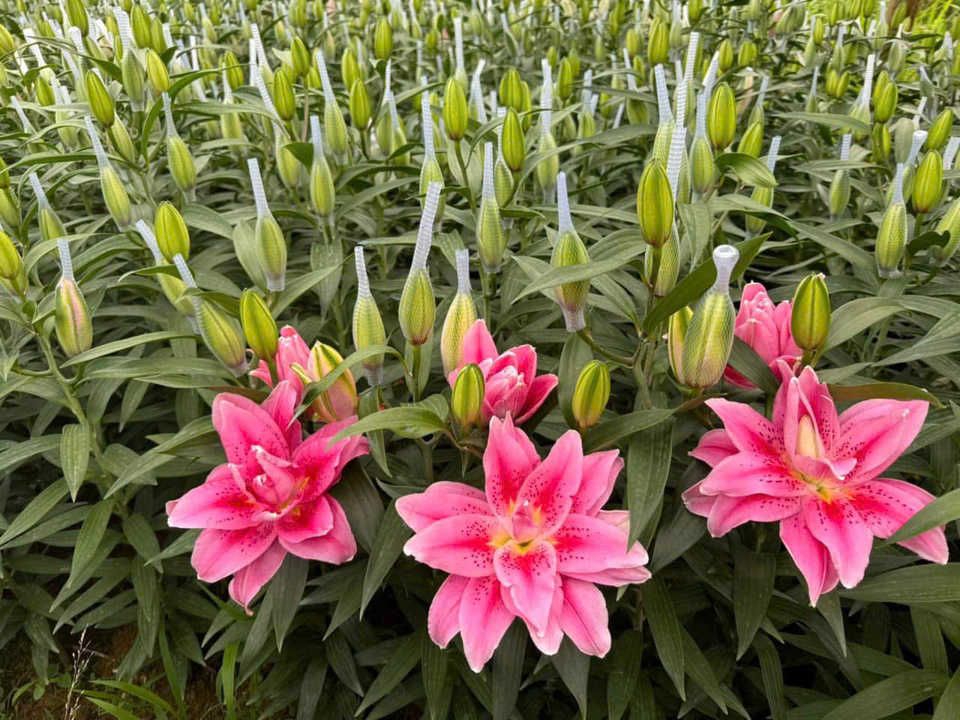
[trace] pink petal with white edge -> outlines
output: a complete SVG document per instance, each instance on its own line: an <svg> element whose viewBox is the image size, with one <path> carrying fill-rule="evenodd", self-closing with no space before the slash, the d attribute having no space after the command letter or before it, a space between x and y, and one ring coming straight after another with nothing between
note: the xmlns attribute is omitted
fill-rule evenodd
<svg viewBox="0 0 960 720"><path fill-rule="evenodd" d="M801 509L801 502L799 498L776 498L762 495L743 497L732 497L718 496L710 511L707 521L708 532L714 537L721 537L731 530L747 522L753 521L762 522L775 522L795 514Z"/></svg>
<svg viewBox="0 0 960 720"><path fill-rule="evenodd" d="M557 653L563 639L563 632L560 621L563 599L562 588L558 585L555 589L546 626L542 633L520 614L513 601L507 588L502 588L501 597L508 612L519 617L523 621L534 644L540 652L546 655L553 655Z"/></svg>
<svg viewBox="0 0 960 720"><path fill-rule="evenodd" d="M815 606L820 596L834 588L839 579L826 547L813 536L807 526L801 512L780 522L780 538L806 582L811 605Z"/></svg>
<svg viewBox="0 0 960 720"><path fill-rule="evenodd" d="M236 573L229 583L228 590L231 598L245 609L248 614L252 614L248 607L260 590L277 572L288 552L276 540L259 558Z"/></svg>
<svg viewBox="0 0 960 720"><path fill-rule="evenodd" d="M502 519L509 517L512 504L516 502L521 487L526 478L540 463L540 459L532 442L522 431L515 427L513 420L509 417L503 420L496 418L491 420L487 445L483 458L487 500L493 513Z"/></svg>
<svg viewBox="0 0 960 720"><path fill-rule="evenodd" d="M878 479L858 485L849 500L877 538L889 538L921 509L936 498L917 486L896 479ZM928 561L944 564L948 563L949 553L944 531L942 525L899 543Z"/></svg>
<svg viewBox="0 0 960 720"><path fill-rule="evenodd" d="M876 399L859 403L841 415L840 436L833 455L838 458L854 457L858 463L847 479L847 484L854 484L875 478L892 464L900 455L904 453L922 429L928 410L928 404L923 401L900 401Z"/></svg>
<svg viewBox="0 0 960 720"><path fill-rule="evenodd" d="M468 330L463 342L463 358L460 366L471 364L479 364L485 360L498 357L498 353L495 343L485 324L484 320L480 319Z"/></svg>
<svg viewBox="0 0 960 720"><path fill-rule="evenodd" d="M430 638L441 648L445 648L454 637L460 632L459 617L459 610L463 594L466 590L469 579L461 576L450 575L440 587L430 606L428 617L428 630Z"/></svg>
<svg viewBox="0 0 960 720"><path fill-rule="evenodd" d="M432 568L467 577L482 577L494 574L493 558L494 550L491 544L494 536L500 529L499 521L488 515L458 515L435 522L416 534L404 545L404 552Z"/></svg>
<svg viewBox="0 0 960 720"><path fill-rule="evenodd" d="M863 579L869 560L872 547L873 535L870 528L857 512L853 505L843 497L835 497L829 502L815 496L805 499L803 510L803 517L812 535L827 548L833 565L837 570L841 583L848 588L854 587Z"/></svg>
<svg viewBox="0 0 960 720"><path fill-rule="evenodd" d="M797 478L794 472L778 457L747 452L740 452L718 463L700 485L700 492L705 495L723 495L735 497L743 497L751 495L767 495L775 497L799 497L811 493L810 485Z"/></svg>
<svg viewBox="0 0 960 720"><path fill-rule="evenodd" d="M557 554L550 542L538 541L522 552L511 542L496 551L493 562L497 577L503 586L509 589L510 597L518 611L536 630L539 635L544 636L554 591L558 584L557 569Z"/></svg>
<svg viewBox="0 0 960 720"><path fill-rule="evenodd" d="M308 539L294 543L288 541L281 537L280 541L289 552L305 559L322 561L338 565L353 559L357 550L356 542L343 509L336 500L328 496L326 498L333 515L333 524L329 532L322 536Z"/></svg>
<svg viewBox="0 0 960 720"><path fill-rule="evenodd" d="M537 377L528 385L528 391L519 416L516 421L519 425L530 419L542 405L553 390L558 384L558 376L551 374L545 374Z"/></svg>
<svg viewBox="0 0 960 720"><path fill-rule="evenodd" d="M581 436L575 431L571 430L560 437L551 449L550 454L525 480L518 496L517 506L533 516L543 535L548 536L560 527L569 512L581 482L583 457Z"/></svg>
<svg viewBox="0 0 960 720"><path fill-rule="evenodd" d="M682 497L687 510L696 515L708 518L719 497L705 495L701 492L702 480L683 492Z"/></svg>
<svg viewBox="0 0 960 720"><path fill-rule="evenodd" d="M406 524L416 532L420 532L439 520L460 515L492 515L485 497L481 494L480 498L459 492L432 487L426 492L407 495L396 500L396 509ZM458 483L443 483L449 486Z"/></svg>
<svg viewBox="0 0 960 720"><path fill-rule="evenodd" d="M279 536L284 542L297 543L308 539L326 535L333 528L334 518L330 504L325 496L321 495L316 500L299 504L278 520L276 524L276 529Z"/></svg>
<svg viewBox="0 0 960 720"><path fill-rule="evenodd" d="M724 425L730 439L740 451L774 455L783 451L783 443L780 430L762 415L745 403L737 403L722 399L714 398L705 402L719 416Z"/></svg>
<svg viewBox="0 0 960 720"><path fill-rule="evenodd" d="M271 524L263 524L240 530L221 530L209 529L203 530L196 540L190 561L197 572L199 579L205 582L214 582L233 574L255 561L272 545L276 537L275 531Z"/></svg>
<svg viewBox="0 0 960 720"><path fill-rule="evenodd" d="M514 615L508 611L501 598L501 585L493 575L487 577L471 578L468 582L461 599L459 610L459 620L460 632L464 647L464 653L469 665L473 671L479 673L490 659L503 636L514 619Z"/></svg>
<svg viewBox="0 0 960 720"><path fill-rule="evenodd" d="M561 626L563 631L584 654L600 657L604 657L611 648L611 637L608 625L609 618L604 597L600 590L593 584L574 579L567 579L562 587L564 600L561 616Z"/></svg>
<svg viewBox="0 0 960 720"><path fill-rule="evenodd" d="M690 456L713 467L726 458L739 452L736 446L725 429L715 429L707 432L701 437L697 447L689 452Z"/></svg>
<svg viewBox="0 0 960 720"><path fill-rule="evenodd" d="M168 505L168 526L179 528L210 528L222 530L237 530L250 527L260 522L258 516L262 509L252 496L239 487L228 465L221 465L214 469L203 484L189 491L178 500Z"/></svg>
<svg viewBox="0 0 960 720"><path fill-rule="evenodd" d="M623 469L624 463L620 457L618 449L583 455L581 484L573 500L570 513L594 515L602 508L609 498L613 490L616 478Z"/></svg>
<svg viewBox="0 0 960 720"><path fill-rule="evenodd" d="M212 408L212 416L213 424L219 435L229 463L239 466L244 478L251 478L260 472L254 448L260 447L270 454L288 460L290 455L287 439L271 416L252 400L233 393L222 393L215 398Z"/></svg>

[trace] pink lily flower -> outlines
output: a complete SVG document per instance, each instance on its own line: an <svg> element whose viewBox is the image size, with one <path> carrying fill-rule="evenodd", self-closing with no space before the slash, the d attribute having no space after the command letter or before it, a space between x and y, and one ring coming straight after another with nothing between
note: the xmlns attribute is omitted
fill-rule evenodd
<svg viewBox="0 0 960 720"><path fill-rule="evenodd" d="M278 342L277 354L275 359L277 378L279 382L288 381L299 393L303 393L303 385L299 376L292 369L292 365L296 364L303 368L307 368L310 358L310 348L296 330L291 326L283 326ZM273 381L268 364L262 359L255 370L251 371L250 375L259 379L269 386L273 386Z"/></svg>
<svg viewBox="0 0 960 720"><path fill-rule="evenodd" d="M791 329L792 301L785 301L775 306L761 283L752 282L745 286L741 297L739 309L735 322L735 335L756 351L772 370L777 371L778 361L783 360L791 369L802 355L802 351L793 340ZM754 388L754 384L728 365L723 376L729 382L740 387ZM792 370L787 377L793 374Z"/></svg>
<svg viewBox="0 0 960 720"><path fill-rule="evenodd" d="M196 542L191 560L200 580L212 583L233 574L228 594L246 609L263 585L273 577L288 552L302 558L340 564L353 559L357 547L343 508L327 493L349 461L368 452L368 442L359 436L331 443L332 438L351 421L327 425L304 441L300 424L294 417L300 395L290 381L279 382L262 406L238 394L222 393L213 401L213 421L229 460L212 471L203 484L166 506L170 527L203 529Z"/></svg>
<svg viewBox="0 0 960 720"><path fill-rule="evenodd" d="M911 483L879 476L906 450L922 428L928 409L927 402L878 399L860 402L838 415L828 388L808 366L795 378L782 361L780 371L785 380L775 399L772 421L745 404L716 399L706 401L726 427L706 433L691 455L711 466L710 475L683 494L689 511L707 518L707 530L716 538L749 521L779 522L781 539L806 581L811 605L839 583L848 589L860 583L867 567L874 537L888 538L935 497ZM943 564L949 559L944 529L936 528L899 543L927 560Z"/></svg>
<svg viewBox="0 0 960 720"><path fill-rule="evenodd" d="M647 553L638 542L628 549L628 512L601 510L624 463L616 450L583 455L580 435L572 430L563 435L542 462L531 440L508 418L491 420L489 442L483 458L486 483L485 492L457 482L436 482L424 492L399 498L396 505L400 516L417 533L406 544L403 551L430 567L450 573L431 604L428 619L430 638L443 648L459 633L470 668L481 671L515 617L523 619L536 646L547 655L556 653L565 634L583 653L603 657L611 644L605 600L596 584L619 586L648 580Z"/></svg>
<svg viewBox="0 0 960 720"><path fill-rule="evenodd" d="M531 345L524 345L499 353L483 319L478 319L467 332L463 341L463 357L461 363L448 377L451 388L464 365L475 364L481 368L485 382L485 394L482 412L482 420L485 426L494 417L505 419L509 413L517 424L522 424L535 413L558 383L558 377L552 374L536 375L537 365L537 353Z"/></svg>

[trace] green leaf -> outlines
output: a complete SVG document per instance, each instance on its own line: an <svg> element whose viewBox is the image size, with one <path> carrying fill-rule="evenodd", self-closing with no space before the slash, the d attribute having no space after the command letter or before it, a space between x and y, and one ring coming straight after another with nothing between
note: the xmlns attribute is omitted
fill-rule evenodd
<svg viewBox="0 0 960 720"><path fill-rule="evenodd" d="M936 407L943 407L939 400L931 393L925 389L903 383L880 382L857 385L842 385L828 384L829 390L835 402L854 403L864 400L881 398L886 399L909 400L922 400L930 403Z"/></svg>
<svg viewBox="0 0 960 720"><path fill-rule="evenodd" d="M316 715L316 711L322 692L329 665L326 657L317 654L309 663L304 673L299 695L296 720L313 720Z"/></svg>
<svg viewBox="0 0 960 720"><path fill-rule="evenodd" d="M785 112L780 114L781 118L794 120L821 125L830 129L840 130L846 132L852 132L869 136L871 129L869 125L848 115L825 113Z"/></svg>
<svg viewBox="0 0 960 720"><path fill-rule="evenodd" d="M62 368L84 363L88 361L152 342L157 342L194 336L192 332L169 331L159 331L136 336L100 345L77 355L62 364Z"/></svg>
<svg viewBox="0 0 960 720"><path fill-rule="evenodd" d="M757 352L738 337L734 337L729 363L734 369L749 380L769 397L775 396L779 389L780 383L765 361L761 358Z"/></svg>
<svg viewBox="0 0 960 720"><path fill-rule="evenodd" d="M584 452L592 452L607 447L642 430L652 427L663 422L673 415L676 410L654 408L649 410L639 410L599 424L587 432L584 444Z"/></svg>
<svg viewBox="0 0 960 720"><path fill-rule="evenodd" d="M684 642L674 604L662 579L655 575L642 586L643 609L648 622L660 662L677 689L681 699L687 699L684 684L685 665Z"/></svg>
<svg viewBox="0 0 960 720"><path fill-rule="evenodd" d="M946 565L928 564L897 569L866 579L857 587L841 590L841 595L868 602L885 602L909 604L918 604L960 601L960 563L951 563Z"/></svg>
<svg viewBox="0 0 960 720"><path fill-rule="evenodd" d="M960 518L960 489L956 489L936 499L921 509L914 515L896 532L886 540L886 544L902 542L934 528L942 526L949 522Z"/></svg>
<svg viewBox="0 0 960 720"><path fill-rule="evenodd" d="M525 626L515 619L495 651L492 664L493 720L508 720L513 712L520 690L523 673L523 663L528 632Z"/></svg>
<svg viewBox="0 0 960 720"><path fill-rule="evenodd" d="M769 706L772 720L787 720L787 714L782 669L780 658L772 642L768 636L764 634L756 637L754 643L760 663L764 690Z"/></svg>
<svg viewBox="0 0 960 720"><path fill-rule="evenodd" d="M830 331L824 350L829 350L840 345L871 326L902 310L903 306L897 299L886 297L867 297L853 300L842 305L832 312Z"/></svg>
<svg viewBox="0 0 960 720"><path fill-rule="evenodd" d="M551 659L554 666L566 686L574 696L583 718L587 718L587 689L589 673L590 657L579 651L568 637L564 637L558 652Z"/></svg>
<svg viewBox="0 0 960 720"><path fill-rule="evenodd" d="M66 482L70 490L71 499L75 501L80 487L86 475L91 447L90 428L85 425L76 423L63 426L61 431L60 454L60 459Z"/></svg>
<svg viewBox="0 0 960 720"><path fill-rule="evenodd" d="M12 445L7 449L0 452L0 474L17 465L36 456L59 448L61 441L60 435L46 435ZM4 541L0 537L0 545Z"/></svg>
<svg viewBox="0 0 960 720"><path fill-rule="evenodd" d="M160 545L153 529L145 517L137 512L126 518L123 522L123 533L126 540L137 552L143 558L148 561L160 554Z"/></svg>
<svg viewBox="0 0 960 720"><path fill-rule="evenodd" d="M960 716L960 668L958 668L940 698L933 716L933 720L954 720Z"/></svg>
<svg viewBox="0 0 960 720"><path fill-rule="evenodd" d="M532 294L570 283L586 280L621 269L631 259L641 254L644 250L644 244L637 242L634 247L626 251L619 252L615 257L583 264L556 268L552 268L528 284L517 296L517 300Z"/></svg>
<svg viewBox="0 0 960 720"><path fill-rule="evenodd" d="M744 548L735 554L734 577L734 613L738 638L737 659L741 658L749 648L766 614L773 589L776 572L776 557L770 553L758 553Z"/></svg>
<svg viewBox="0 0 960 720"><path fill-rule="evenodd" d="M421 651L421 676L429 712L430 720L445 720L448 714L452 698L452 683L448 681L448 670L449 662L447 653L437 645L425 632L422 636Z"/></svg>
<svg viewBox="0 0 960 720"><path fill-rule="evenodd" d="M444 423L436 413L421 407L411 406L404 406L387 409L359 420L341 431L335 436L334 441L338 441L374 430L391 430L402 437L417 438L432 434L445 429Z"/></svg>
<svg viewBox="0 0 960 720"><path fill-rule="evenodd" d="M763 161L746 153L735 152L721 153L715 160L718 169L722 172L732 170L743 183L747 185L772 188L778 185L776 178Z"/></svg>
<svg viewBox="0 0 960 720"><path fill-rule="evenodd" d="M941 674L930 670L917 670L879 681L845 701L839 706L823 716L823 720L881 720L913 706L941 692L947 685L947 678Z"/></svg>
<svg viewBox="0 0 960 720"><path fill-rule="evenodd" d="M367 690L360 705L357 709L355 715L360 716L365 710L384 697L391 691L416 667L420 660L420 647L422 640L418 633L407 636Z"/></svg>
<svg viewBox="0 0 960 720"><path fill-rule="evenodd" d="M274 596L272 603L273 624L278 652L282 650L283 642L292 624L301 602L309 571L309 562L292 554L288 554L284 559L279 571L271 583L270 591Z"/></svg>
<svg viewBox="0 0 960 720"><path fill-rule="evenodd" d="M400 517L396 510L395 501L392 501L381 519L380 527L371 551L364 580L360 612L361 616L375 593L401 554L404 544L414 534Z"/></svg>
<svg viewBox="0 0 960 720"><path fill-rule="evenodd" d="M88 564L98 559L101 561L105 558L97 558L97 552L99 548L114 508L113 500L103 500L97 504L85 520L78 535L74 551L70 574L65 586L70 588L78 575L86 568Z"/></svg>
<svg viewBox="0 0 960 720"><path fill-rule="evenodd" d="M726 713L725 693L709 662L694 640L687 631L680 629L684 658L684 670L704 692Z"/></svg>
<svg viewBox="0 0 960 720"><path fill-rule="evenodd" d="M636 692L641 672L640 660L643 647L642 633L637 630L626 630L613 645L610 658L610 668L607 680L607 703L609 720L620 720Z"/></svg>
<svg viewBox="0 0 960 720"><path fill-rule="evenodd" d="M0 537L0 550L12 540L32 528L44 518L69 492L65 479L61 478L41 491L16 517L4 533ZM57 441L59 445L59 436L52 436Z"/></svg>
<svg viewBox="0 0 960 720"><path fill-rule="evenodd" d="M669 475L672 455L672 438L674 423L672 419L639 432L632 437L628 448L626 472L627 478L626 503L630 514L630 527L628 547L632 547L654 515L662 498Z"/></svg>

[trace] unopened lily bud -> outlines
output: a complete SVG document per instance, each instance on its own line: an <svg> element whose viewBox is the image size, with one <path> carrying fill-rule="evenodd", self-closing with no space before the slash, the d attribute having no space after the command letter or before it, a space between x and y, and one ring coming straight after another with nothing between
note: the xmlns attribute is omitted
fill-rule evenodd
<svg viewBox="0 0 960 720"><path fill-rule="evenodd" d="M432 333L436 310L433 290L426 264L432 242L433 226L442 187L437 182L429 186L421 220L413 261L401 295L398 314L401 330L407 342L414 346L424 344Z"/></svg>
<svg viewBox="0 0 960 720"><path fill-rule="evenodd" d="M907 215L903 192L903 180L904 168L903 164L898 164L896 173L893 183L893 193L892 200L885 212L878 234L876 246L876 257L879 274L881 278L893 278L901 276L900 265L906 249L907 229Z"/></svg>
<svg viewBox="0 0 960 720"><path fill-rule="evenodd" d="M934 245L930 249L930 256L932 263L940 268L948 262L960 246L960 199L956 199L942 217L936 228L937 234L949 233L949 239L943 247Z"/></svg>
<svg viewBox="0 0 960 720"><path fill-rule="evenodd" d="M550 66L545 59L542 61L543 83L541 90L540 109L540 137L538 151L545 156L537 165L535 171L537 183L543 190L546 198L552 198L559 170L559 155L555 152L557 145L551 130L552 126L552 76Z"/></svg>
<svg viewBox="0 0 960 720"><path fill-rule="evenodd" d="M386 335L380 312L370 291L362 247L358 245L355 249L355 263L357 275L357 297L352 320L352 332L355 348L360 351L372 346L380 346L386 344ZM370 385L378 385L382 382L383 368L383 354L364 359L363 363Z"/></svg>
<svg viewBox="0 0 960 720"><path fill-rule="evenodd" d="M192 197L196 183L196 171L194 161L189 149L177 132L173 119L169 96L163 92L163 98L167 127L167 152L168 166L174 182L181 191Z"/></svg>
<svg viewBox="0 0 960 720"><path fill-rule="evenodd" d="M89 28L89 21L87 13L82 0L67 0L64 4L66 11L68 26L77 27L84 36L88 34Z"/></svg>
<svg viewBox="0 0 960 720"><path fill-rule="evenodd" d="M556 96L564 103L569 99L572 93L574 80L573 71L569 58L565 58L560 62L556 84Z"/></svg>
<svg viewBox="0 0 960 720"><path fill-rule="evenodd" d="M509 106L504 119L501 145L504 160L509 168L513 173L519 172L522 167L526 154L525 139L519 116L513 108Z"/></svg>
<svg viewBox="0 0 960 720"><path fill-rule="evenodd" d="M573 395L571 410L580 430L585 430L597 424L609 400L611 389L610 371L608 367L603 361L593 360L582 369L576 383Z"/></svg>
<svg viewBox="0 0 960 720"><path fill-rule="evenodd" d="M137 157L137 153L132 140L125 126L121 120L117 119L114 123L107 131L107 135L115 152L125 160L130 163L136 162Z"/></svg>
<svg viewBox="0 0 960 720"><path fill-rule="evenodd" d="M56 212L52 209L36 174L32 171L29 176L29 180L36 196L38 205L38 219L42 239L46 241L59 238L67 234L64 226Z"/></svg>
<svg viewBox="0 0 960 720"><path fill-rule="evenodd" d="M4 232L0 230L0 277L10 281L15 281L19 279L23 266L21 257L9 236Z"/></svg>
<svg viewBox="0 0 960 720"><path fill-rule="evenodd" d="M345 122L333 91L322 52L317 49L315 56L320 76L324 94L324 127L326 131L325 141L329 153L336 158L344 157L347 149L347 135Z"/></svg>
<svg viewBox="0 0 960 720"><path fill-rule="evenodd" d="M349 108L353 125L357 130L362 131L366 130L370 123L372 115L371 101L366 87L361 79L356 79L351 87L349 98Z"/></svg>
<svg viewBox="0 0 960 720"><path fill-rule="evenodd" d="M325 156L322 133L318 116L311 116L310 120L313 139L314 152L311 166L309 187L311 200L315 211L321 218L332 218L335 200L335 190L333 175Z"/></svg>
<svg viewBox="0 0 960 720"><path fill-rule="evenodd" d="M254 234L258 257L268 290L273 293L284 290L287 259L286 241L279 226L268 206L258 162L255 158L248 159L248 165L257 212L257 218Z"/></svg>
<svg viewBox="0 0 960 720"><path fill-rule="evenodd" d="M667 174L660 160L654 160L643 170L637 192L637 211L642 235L645 242L654 247L662 247L669 239L672 232L674 217L674 200Z"/></svg>
<svg viewBox="0 0 960 720"><path fill-rule="evenodd" d="M953 108L945 108L937 117L929 129L925 145L925 150L940 150L950 137L953 121Z"/></svg>
<svg viewBox="0 0 960 720"><path fill-rule="evenodd" d="M737 54L738 64L743 67L749 67L753 65L757 59L758 53L757 45L754 41L747 39L740 47Z"/></svg>
<svg viewBox="0 0 960 720"><path fill-rule="evenodd" d="M682 361L686 333L694 312L687 306L671 315L668 323L667 342L669 362L676 378L681 381L683 376Z"/></svg>
<svg viewBox="0 0 960 720"><path fill-rule="evenodd" d="M714 89L709 103L707 117L707 134L714 148L718 151L726 149L732 142L736 129L736 101L732 90L727 83L722 83Z"/></svg>
<svg viewBox="0 0 960 720"><path fill-rule="evenodd" d="M3 25L0 29L0 53L7 55L12 54L17 48L17 43L10 31Z"/></svg>
<svg viewBox="0 0 960 720"><path fill-rule="evenodd" d="M499 86L499 93L500 103L512 109L516 112L521 112L523 108L523 96L522 81L516 68L510 68L504 75L501 80Z"/></svg>
<svg viewBox="0 0 960 720"><path fill-rule="evenodd" d="M244 84L244 72L240 64L232 50L227 50L224 54L221 63L221 67L224 71L225 77L232 90L236 90L239 87Z"/></svg>
<svg viewBox="0 0 960 720"><path fill-rule="evenodd" d="M871 156L874 162L881 164L885 163L889 158L892 151L892 139L888 127L884 124L876 123L871 134Z"/></svg>
<svg viewBox="0 0 960 720"><path fill-rule="evenodd" d="M631 59L641 51L641 44L642 40L639 28L635 27L631 27L627 32L625 38L624 45Z"/></svg>
<svg viewBox="0 0 960 720"><path fill-rule="evenodd" d="M645 282L648 286L653 288L655 297L664 297L675 285L679 275L680 263L680 255L678 238L675 229L672 235L665 244L660 247L649 247L645 256L644 268Z"/></svg>
<svg viewBox="0 0 960 720"><path fill-rule="evenodd" d="M485 143L484 152L483 192L477 215L476 228L476 233L478 252L484 271L491 274L499 271L506 243L506 238L502 227L498 204L494 192L493 152L492 143Z"/></svg>
<svg viewBox="0 0 960 720"><path fill-rule="evenodd" d="M483 373L479 366L475 364L468 364L458 373L454 383L451 396L451 411L464 434L482 421L482 412L485 393L485 383Z"/></svg>
<svg viewBox="0 0 960 720"><path fill-rule="evenodd" d="M296 100L293 88L293 79L290 73L285 67L281 67L274 76L273 89L273 97L274 105L281 120L288 122L296 115Z"/></svg>
<svg viewBox="0 0 960 720"><path fill-rule="evenodd" d="M893 115L896 109L898 101L898 88L896 82L888 81L881 86L878 85L874 93L874 106L875 112L874 116L877 123L886 123Z"/></svg>
<svg viewBox="0 0 960 720"><path fill-rule="evenodd" d="M449 78L445 87L443 115L447 136L454 141L459 141L465 136L469 119L468 104L461 84L454 78Z"/></svg>
<svg viewBox="0 0 960 720"><path fill-rule="evenodd" d="M818 273L814 273L805 278L799 285L793 298L791 314L791 332L796 343L801 349L813 351L818 350L824 346L829 335L831 320L831 311L829 295L824 276Z"/></svg>
<svg viewBox="0 0 960 720"><path fill-rule="evenodd" d="M566 174L561 172L556 179L559 224L557 236L551 259L551 268L569 267L577 265L588 264L590 260L585 246L574 228L570 211L566 180ZM563 313L567 332L578 332L586 326L584 314L591 280L587 279L556 286L555 293L558 303Z"/></svg>
<svg viewBox="0 0 960 720"><path fill-rule="evenodd" d="M319 420L325 423L334 423L356 416L358 398L355 380L350 370L346 369L337 378L329 388L319 395L311 407ZM311 350L306 373L308 380L312 382L319 382L344 361L337 349L318 341Z"/></svg>
<svg viewBox="0 0 960 720"><path fill-rule="evenodd" d="M114 124L115 118L114 102L99 76L92 70L87 70L84 79L84 85L88 102L96 118L104 128L109 128Z"/></svg>
<svg viewBox="0 0 960 720"><path fill-rule="evenodd" d="M669 59L670 43L669 33L670 29L668 25L658 19L655 18L650 27L648 40L647 55L649 63L653 66L664 63Z"/></svg>
<svg viewBox="0 0 960 720"><path fill-rule="evenodd" d="M133 5L130 11L130 22L134 38L138 47L143 48L149 47L151 43L151 22L149 17L142 6L138 3Z"/></svg>
<svg viewBox="0 0 960 720"><path fill-rule="evenodd" d="M834 173L829 192L829 208L831 217L836 218L845 210L848 204L850 195L850 180L849 171L845 168L838 168ZM848 161L852 134L847 134L843 137L840 160L844 162Z"/></svg>
<svg viewBox="0 0 960 720"><path fill-rule="evenodd" d="M19 203L13 190L9 187L0 189L0 219L5 226L11 228L19 228L20 224L22 220Z"/></svg>
<svg viewBox="0 0 960 720"><path fill-rule="evenodd" d="M172 263L175 256L179 254L188 259L190 251L190 237L185 223L182 217L175 207L170 202L164 201L157 209L154 223L158 247L166 261Z"/></svg>
<svg viewBox="0 0 960 720"><path fill-rule="evenodd" d="M374 48L376 57L381 60L386 60L390 58L393 48L393 39L392 30L389 21L386 17L381 17L376 26L374 37Z"/></svg>
<svg viewBox="0 0 960 720"><path fill-rule="evenodd" d="M276 322L266 303L255 291L248 289L242 293L240 301L240 316L243 332L251 348L259 359L270 362L276 357L278 345L278 330Z"/></svg>
<svg viewBox="0 0 960 720"><path fill-rule="evenodd" d="M441 337L441 355L445 376L449 376L461 363L463 358L463 342L466 335L477 319L476 306L471 294L469 271L469 255L467 250L457 250L456 257L458 288L445 317Z"/></svg>
<svg viewBox="0 0 960 720"><path fill-rule="evenodd" d="M298 78L302 78L306 76L310 68L310 55L302 39L297 35L292 42L290 51L293 70Z"/></svg>
<svg viewBox="0 0 960 720"><path fill-rule="evenodd" d="M689 387L701 389L710 387L720 380L728 362L733 343L735 314L729 291L730 278L739 258L739 253L735 247L723 244L714 251L713 257L717 272L716 281L711 289L701 298L692 315L683 342L681 381Z"/></svg>
<svg viewBox="0 0 960 720"><path fill-rule="evenodd" d="M724 73L732 67L734 60L734 51L732 43L729 38L725 38L721 43L717 50L718 56L718 63L720 71Z"/></svg>
<svg viewBox="0 0 960 720"><path fill-rule="evenodd" d="M90 313L84 298L74 278L73 267L68 242L62 236L58 242L62 270L62 274L55 291L55 329L58 341L67 356L72 358L92 348L93 333Z"/></svg>
<svg viewBox="0 0 960 720"><path fill-rule="evenodd" d="M938 150L929 150L916 171L911 196L913 208L916 213L927 213L936 208L943 193L943 160Z"/></svg>
<svg viewBox="0 0 960 720"><path fill-rule="evenodd" d="M750 125L741 138L737 150L740 153L751 155L752 157L759 158L762 148L764 127L762 121L758 120Z"/></svg>
<svg viewBox="0 0 960 720"><path fill-rule="evenodd" d="M151 48L146 50L146 65L147 75L155 94L160 95L167 92L170 87L170 82L169 73L166 66L156 52Z"/></svg>
<svg viewBox="0 0 960 720"><path fill-rule="evenodd" d="M702 195L708 192L717 178L717 171L714 159L713 150L706 136L695 138L691 147L690 160L691 185L696 192Z"/></svg>

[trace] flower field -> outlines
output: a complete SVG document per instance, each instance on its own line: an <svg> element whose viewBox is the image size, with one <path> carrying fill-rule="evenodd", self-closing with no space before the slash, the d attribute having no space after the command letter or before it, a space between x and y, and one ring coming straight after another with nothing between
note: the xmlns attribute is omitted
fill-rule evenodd
<svg viewBox="0 0 960 720"><path fill-rule="evenodd" d="M957 720L960 716L960 199L957 182L960 9L953 2L637 0L160 0L5 2L0 9L0 582L0 719L467 720L722 718L789 720Z"/></svg>

